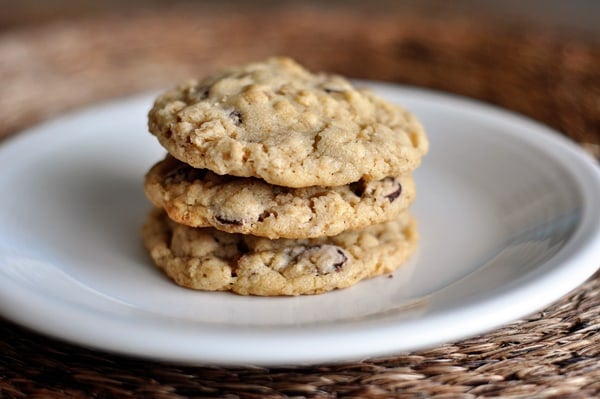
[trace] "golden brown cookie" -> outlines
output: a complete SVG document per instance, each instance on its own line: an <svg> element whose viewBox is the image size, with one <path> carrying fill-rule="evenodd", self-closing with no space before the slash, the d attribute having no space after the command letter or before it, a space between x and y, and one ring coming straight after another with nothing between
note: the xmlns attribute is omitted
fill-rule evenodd
<svg viewBox="0 0 600 399"><path fill-rule="evenodd" d="M194 228L212 226L225 232L249 234L271 238L306 238L336 235L346 230L361 228L393 219L409 207L415 197L414 181L410 175L368 182L362 181L343 186L325 187L289 188L271 185L259 179L218 175L205 169L196 169L168 155L164 160L153 166L146 176L145 185L146 194L154 205L165 209L171 219Z"/></svg>
<svg viewBox="0 0 600 399"><path fill-rule="evenodd" d="M389 103L368 90L356 88L346 79L333 75L311 73L289 58L273 58L264 62L254 63L230 69L201 80L193 80L163 94L155 102L149 114L149 129L174 157L197 168L209 169L218 174L260 178L271 184L289 187L328 186L346 185L360 180L371 181L408 173L417 167L429 146L423 127L411 113L399 106Z"/></svg>
<svg viewBox="0 0 600 399"><path fill-rule="evenodd" d="M267 296L315 294L351 286L364 279L395 270L415 251L418 238L414 219L407 213L401 214L396 220L376 225L360 230L348 231L332 237L296 240L286 239L273 240L247 235L225 233L213 228L194 228L178 224L169 219L162 209L155 208L150 213L142 231L144 243L156 265L178 284L193 289L213 291L231 291L238 294Z"/></svg>

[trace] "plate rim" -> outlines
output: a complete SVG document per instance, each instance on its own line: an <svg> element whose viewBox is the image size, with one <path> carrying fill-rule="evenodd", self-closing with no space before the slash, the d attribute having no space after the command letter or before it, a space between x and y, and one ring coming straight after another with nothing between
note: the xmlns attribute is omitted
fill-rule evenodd
<svg viewBox="0 0 600 399"><path fill-rule="evenodd" d="M502 311L487 316L483 329L480 323L468 329L456 329L439 340L434 333L420 339L421 344L389 346L388 338L403 333L415 320L402 321L399 325L370 323L357 330L349 331L339 326L323 326L300 332L291 328L279 328L275 331L259 331L259 335L246 336L243 345L277 347L276 351L260 354L253 350L243 354L223 353L210 348L213 352L207 353L205 349L182 349L183 345L177 350L170 346L160 347L148 345L149 342L167 342L173 328L149 323L144 332L144 339L137 340L133 345L96 328L87 328L87 335L79 330L57 328L55 323L50 323L51 329L47 325L48 316L42 305L57 301L64 303L58 307L61 317L82 322L103 320L104 325L120 331L139 332L139 324L135 326L127 319L81 307L70 308L60 299L30 290L24 291L6 284L0 279L0 314L26 327L61 340L105 351L145 358L193 365L236 365L245 364L275 366L347 361L417 350L483 333L536 311L574 290L597 270L600 265L593 265L600 243L600 209L589 206L592 199L600 200L600 172L596 163L573 141L541 123L507 110L466 97L432 90L374 81L362 81L379 92L391 91L422 101L441 102L443 106L451 105L470 112L487 121L491 118L522 127L521 133L512 135L560 159L564 168L575 181L584 202L581 221L567 243L552 257L538 266L555 263L550 274L543 276L521 276L510 290L512 298L529 299L528 306L520 306L518 312L510 307L499 306ZM112 107L128 106L143 101L148 102L154 92L148 92L87 106L34 126L0 144L0 158L6 157L13 147L25 145L46 131L52 125L59 125L76 117L85 118L89 113L105 112ZM482 314L481 309L502 305L505 296L489 298L475 305L429 317L428 321L432 330L441 323L451 323L453 317L462 313L461 318ZM193 347L193 343L218 333L229 339L239 339L239 334L233 333L226 328L204 327L202 332L185 326L185 343ZM553 287L552 300L539 297L532 301L526 294L531 287L533 277L534 286ZM311 351L286 351L287 346L296 347L307 340L311 342ZM33 294L37 307L27 312L19 312L20 305L31 306ZM558 278L569 281L568 288L551 283ZM285 329L285 342L271 342ZM348 341L356 345L348 351ZM7 308L6 303L13 303L13 308ZM587 180L598 184L583 184ZM252 333L261 328L252 328ZM343 340L338 334L343 331Z"/></svg>

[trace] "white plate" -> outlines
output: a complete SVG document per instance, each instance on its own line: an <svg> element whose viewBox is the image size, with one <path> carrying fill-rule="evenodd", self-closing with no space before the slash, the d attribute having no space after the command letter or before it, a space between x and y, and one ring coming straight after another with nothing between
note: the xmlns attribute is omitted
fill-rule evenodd
<svg viewBox="0 0 600 399"><path fill-rule="evenodd" d="M39 126L0 147L0 311L3 316L42 333L90 347L137 356L193 364L239 364L286 365L352 360L418 349L482 333L542 308L578 286L598 268L600 256L600 181L597 166L572 143L532 121L472 101L431 92L372 83L381 94L412 109L427 126L432 149L417 172L418 196L414 211L419 220L422 239L418 252L407 265L392 277L382 276L348 289L317 296L286 298L244 297L226 293L195 292L174 285L153 267L140 242L139 230L149 206L142 191L142 178L147 169L163 156L163 150L146 130L146 114L152 99L147 95L94 107Z"/></svg>

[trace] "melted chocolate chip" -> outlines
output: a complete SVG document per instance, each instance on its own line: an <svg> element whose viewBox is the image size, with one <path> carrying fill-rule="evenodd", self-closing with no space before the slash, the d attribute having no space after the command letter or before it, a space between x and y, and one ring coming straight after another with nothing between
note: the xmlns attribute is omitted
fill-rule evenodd
<svg viewBox="0 0 600 399"><path fill-rule="evenodd" d="M342 250L338 248L336 251L342 258L342 260L333 264L333 266L336 272L340 272L343 268L348 259L346 255Z"/></svg>
<svg viewBox="0 0 600 399"><path fill-rule="evenodd" d="M230 112L229 116L234 122L236 126L240 126L242 123L242 116L240 112L236 110L234 110Z"/></svg>
<svg viewBox="0 0 600 399"><path fill-rule="evenodd" d="M304 250L295 258L303 257L307 257L309 260L312 256L316 256L315 260L317 263L318 274L322 275L326 275L332 272L340 272L347 262L348 258L344 251L338 247L330 245L316 245L305 247ZM335 253L330 252L335 250Z"/></svg>
<svg viewBox="0 0 600 399"><path fill-rule="evenodd" d="M356 196L361 197L362 197L366 189L366 183L362 180L357 181L359 182L354 182L349 185L350 189Z"/></svg>
<svg viewBox="0 0 600 399"><path fill-rule="evenodd" d="M220 223L226 225L230 225L239 226L243 225L243 221L241 220L232 219L228 219L224 217L220 216L216 215L218 216L215 216L215 220Z"/></svg>
<svg viewBox="0 0 600 399"><path fill-rule="evenodd" d="M260 214L257 221L262 222L272 214L272 213L266 210Z"/></svg>
<svg viewBox="0 0 600 399"><path fill-rule="evenodd" d="M391 193L384 196L391 202L392 202L398 198L401 195L402 191L402 185L398 182L394 180L394 183L396 183L398 187L398 188Z"/></svg>

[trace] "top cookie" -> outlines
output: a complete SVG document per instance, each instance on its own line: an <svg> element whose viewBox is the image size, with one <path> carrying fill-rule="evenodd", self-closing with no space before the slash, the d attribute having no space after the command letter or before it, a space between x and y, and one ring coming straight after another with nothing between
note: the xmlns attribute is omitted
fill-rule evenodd
<svg viewBox="0 0 600 399"><path fill-rule="evenodd" d="M403 174L416 168L429 145L422 126L412 114L402 108L387 102L367 90L354 88L345 78L324 74L312 74L289 58L274 58L261 63L255 63L228 70L202 80L193 80L165 93L158 98L149 113L149 129L173 156L197 168L207 168L219 174L261 178L269 183L288 187L329 186L345 185L359 180L370 181Z"/></svg>

